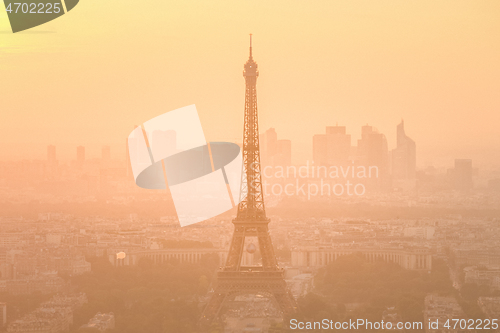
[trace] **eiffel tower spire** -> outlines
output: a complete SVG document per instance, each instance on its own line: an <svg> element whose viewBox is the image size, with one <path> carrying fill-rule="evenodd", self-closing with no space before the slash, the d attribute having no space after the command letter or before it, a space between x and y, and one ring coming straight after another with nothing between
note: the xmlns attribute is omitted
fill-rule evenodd
<svg viewBox="0 0 500 333"><path fill-rule="evenodd" d="M249 47L250 53L250 57L248 58L252 59L252 34L250 34L250 49Z"/></svg>
<svg viewBox="0 0 500 333"><path fill-rule="evenodd" d="M242 221L251 219L257 221L267 222L262 187L260 157L258 118L256 82L259 75L258 66L252 56L252 35L250 35L250 51L249 58L245 64L243 75L246 83L245 96L244 130L243 141L243 169L242 186L240 195L245 196L238 206L238 211L236 220Z"/></svg>

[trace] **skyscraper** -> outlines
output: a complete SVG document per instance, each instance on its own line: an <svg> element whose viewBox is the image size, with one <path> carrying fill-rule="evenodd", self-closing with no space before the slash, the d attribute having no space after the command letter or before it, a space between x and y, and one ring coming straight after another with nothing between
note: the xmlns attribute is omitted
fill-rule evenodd
<svg viewBox="0 0 500 333"><path fill-rule="evenodd" d="M269 128L264 134L260 135L261 153L261 162L263 166L280 166L285 167L291 165L291 141L283 139L278 140L278 136L274 128Z"/></svg>
<svg viewBox="0 0 500 333"><path fill-rule="evenodd" d="M395 180L412 180L416 178L416 145L414 141L405 134L404 122L403 119L397 127L397 147L392 150L392 178Z"/></svg>
<svg viewBox="0 0 500 333"><path fill-rule="evenodd" d="M85 147L83 146L78 146L77 149L76 154L77 152L77 164L78 166L82 166L85 162Z"/></svg>
<svg viewBox="0 0 500 333"><path fill-rule="evenodd" d="M327 165L327 138L326 134L318 134L313 136L313 160L316 165Z"/></svg>
<svg viewBox="0 0 500 333"><path fill-rule="evenodd" d="M101 156L102 160L107 162L108 161L111 159L111 155L110 146L104 146L102 147Z"/></svg>
<svg viewBox="0 0 500 333"><path fill-rule="evenodd" d="M173 130L167 130L165 131L157 130L152 133L152 141L151 143L153 148L160 153L161 151L162 156L167 156L172 155L176 153L177 146L176 137L176 132Z"/></svg>
<svg viewBox="0 0 500 333"><path fill-rule="evenodd" d="M266 147L267 156L268 158L272 158L277 152L277 145L278 137L276 132L274 128L270 128L265 132L265 136L266 140L264 144Z"/></svg>
<svg viewBox="0 0 500 333"><path fill-rule="evenodd" d="M351 149L351 135L346 134L346 126L328 126L326 129L326 134L313 135L313 158L315 165L344 165L348 163Z"/></svg>
<svg viewBox="0 0 500 333"><path fill-rule="evenodd" d="M284 167L289 166L292 164L291 159L291 140L288 140L282 139L277 141L277 152L274 158L274 162L275 166L282 166Z"/></svg>
<svg viewBox="0 0 500 333"><path fill-rule="evenodd" d="M362 127L362 134L361 139L358 140L357 153L356 159L358 164L362 165L368 168L375 167L378 169L378 173L377 177L367 179L367 185L374 189L378 189L387 188L389 185L389 157L387 140L384 134L380 133L374 128L367 125Z"/></svg>
<svg viewBox="0 0 500 333"><path fill-rule="evenodd" d="M326 126L327 153L326 160L329 165L344 165L348 162L351 149L351 135L346 134L346 126Z"/></svg>
<svg viewBox="0 0 500 333"><path fill-rule="evenodd" d="M469 190L473 188L473 176L472 159L455 159L455 164L454 169L449 169L449 174L451 177L452 182L455 189L464 191Z"/></svg>
<svg viewBox="0 0 500 333"><path fill-rule="evenodd" d="M53 165L57 164L56 153L56 147L53 145L48 145L47 148L47 160L49 165Z"/></svg>
<svg viewBox="0 0 500 333"><path fill-rule="evenodd" d="M131 179L135 181L131 167L130 156L133 155L135 156L136 145L129 142L129 138L125 138L126 144L125 143L126 148L126 161L125 159L126 167L126 175L128 179ZM135 129L139 126L135 125L134 124L134 129Z"/></svg>

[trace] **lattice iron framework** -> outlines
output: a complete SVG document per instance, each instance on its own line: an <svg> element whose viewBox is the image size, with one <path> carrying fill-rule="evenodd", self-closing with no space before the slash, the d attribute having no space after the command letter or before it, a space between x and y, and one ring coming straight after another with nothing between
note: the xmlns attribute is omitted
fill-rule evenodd
<svg viewBox="0 0 500 333"><path fill-rule="evenodd" d="M218 319L226 302L233 300L236 295L261 293L271 295L275 304L282 312L284 316L290 315L296 311L296 304L286 285L284 278L284 271L278 265L268 227L269 220L266 216L261 175L256 83L259 74L257 64L252 57L252 40L250 34L250 56L244 67L243 75L246 82L243 149L243 166L241 192L242 199L238 206L237 216L233 221L235 228L226 263L217 273L217 285L212 296L203 313L201 322L204 326ZM262 257L262 265L247 267L241 265L246 237L254 237L258 240L260 253Z"/></svg>

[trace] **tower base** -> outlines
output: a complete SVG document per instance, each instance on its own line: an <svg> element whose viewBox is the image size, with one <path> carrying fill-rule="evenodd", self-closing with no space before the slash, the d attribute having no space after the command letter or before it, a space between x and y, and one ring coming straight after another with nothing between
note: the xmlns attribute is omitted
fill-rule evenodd
<svg viewBox="0 0 500 333"><path fill-rule="evenodd" d="M261 267L240 267L240 271L219 271L217 274L217 284L214 293L205 308L200 323L202 328L208 328L212 322L220 320L221 310L228 303L234 300L236 296L240 295L261 293L270 296L276 306L285 317L296 312L297 307L294 299L287 287L284 277L284 270L270 271L263 271Z"/></svg>

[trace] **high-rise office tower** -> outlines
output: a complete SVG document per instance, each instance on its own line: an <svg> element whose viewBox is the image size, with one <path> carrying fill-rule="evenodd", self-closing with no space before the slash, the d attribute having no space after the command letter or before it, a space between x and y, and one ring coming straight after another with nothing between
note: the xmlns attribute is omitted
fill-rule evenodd
<svg viewBox="0 0 500 333"><path fill-rule="evenodd" d="M289 166L292 164L291 159L291 140L288 140L282 139L277 141L277 152L274 158L274 165L276 166L280 166L284 167Z"/></svg>
<svg viewBox="0 0 500 333"><path fill-rule="evenodd" d="M389 157L387 140L384 134L380 133L374 128L367 125L362 127L362 137L358 141L356 161L358 165L362 165L369 169L376 167L377 172L372 172L372 177L366 180L366 185L370 188L379 190L388 188L390 184L389 171Z"/></svg>
<svg viewBox="0 0 500 333"><path fill-rule="evenodd" d="M351 147L351 135L346 134L346 126L330 126L326 128L327 152L326 160L329 165L343 165L347 164L350 155Z"/></svg>
<svg viewBox="0 0 500 333"><path fill-rule="evenodd" d="M78 146L77 149L76 154L77 152L77 165L82 166L85 162L85 147L83 146Z"/></svg>
<svg viewBox="0 0 500 333"><path fill-rule="evenodd" d="M277 145L278 137L276 132L274 128L269 128L265 133L266 142L265 143L267 154L268 157L272 158L277 152Z"/></svg>
<svg viewBox="0 0 500 333"><path fill-rule="evenodd" d="M327 165L344 165L348 163L351 149L351 136L346 133L346 126L328 126L326 129L326 134L313 135L313 158L315 165L319 166L320 165L326 166Z"/></svg>
<svg viewBox="0 0 500 333"><path fill-rule="evenodd" d="M103 161L110 161L111 157L111 155L110 146L103 146L101 152L101 157Z"/></svg>
<svg viewBox="0 0 500 333"><path fill-rule="evenodd" d="M126 170L126 175L128 179L132 179L136 180L133 177L132 167L131 169L130 155L134 155L135 157L136 149L136 144L132 144L131 140L132 141L136 141L136 139L131 139L127 138L125 139L126 143ZM135 129L139 126L135 125L134 125L134 129Z"/></svg>
<svg viewBox="0 0 500 333"><path fill-rule="evenodd" d="M47 148L47 160L49 165L53 165L57 164L56 153L56 147L53 145L48 145Z"/></svg>
<svg viewBox="0 0 500 333"><path fill-rule="evenodd" d="M177 146L176 139L176 133L174 130L160 131L162 130L157 130L152 133L152 140L151 144L154 150L160 153L161 151L162 156L167 156L172 155L176 153Z"/></svg>
<svg viewBox="0 0 500 333"><path fill-rule="evenodd" d="M382 170L387 171L388 167L388 149L387 140L384 134L380 133L375 129L371 126L366 125L362 127L362 137L358 141L357 154L362 162L366 165L373 166L378 166Z"/></svg>
<svg viewBox="0 0 500 333"><path fill-rule="evenodd" d="M313 160L316 165L327 165L327 138L326 134L318 134L313 136Z"/></svg>
<svg viewBox="0 0 500 333"><path fill-rule="evenodd" d="M291 165L291 141L282 139L278 141L278 136L274 128L269 128L264 134L260 135L261 153L261 164L264 166L280 166L285 167Z"/></svg>
<svg viewBox="0 0 500 333"><path fill-rule="evenodd" d="M473 174L472 159L455 159L454 169L449 170L453 184L454 188L458 190L465 190L463 191L469 190L473 188Z"/></svg>
<svg viewBox="0 0 500 333"><path fill-rule="evenodd" d="M395 180L410 180L416 178L416 145L414 141L405 134L404 121L400 121L402 122L397 126L397 147L392 150L392 178Z"/></svg>

